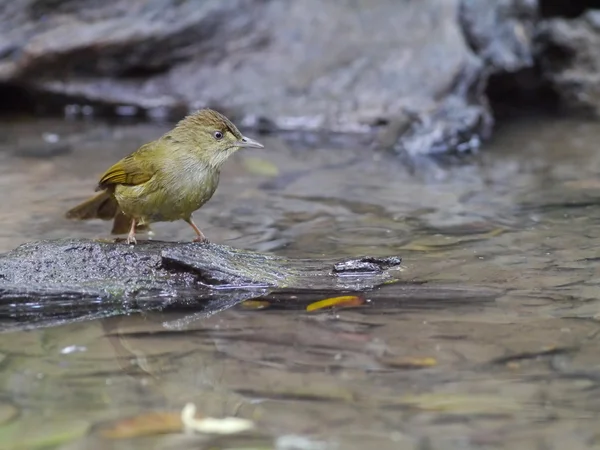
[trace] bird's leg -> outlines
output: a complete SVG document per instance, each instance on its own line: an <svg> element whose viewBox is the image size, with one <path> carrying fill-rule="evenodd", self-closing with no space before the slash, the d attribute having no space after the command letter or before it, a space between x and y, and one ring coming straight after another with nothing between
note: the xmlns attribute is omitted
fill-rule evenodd
<svg viewBox="0 0 600 450"><path fill-rule="evenodd" d="M194 242L208 242L208 240L204 235L200 229L196 226L191 217L187 219L184 219L193 229L197 235L195 239L194 238Z"/></svg>
<svg viewBox="0 0 600 450"><path fill-rule="evenodd" d="M131 226L127 239L127 244L137 244L137 241L135 237L136 227L136 219L132 219Z"/></svg>

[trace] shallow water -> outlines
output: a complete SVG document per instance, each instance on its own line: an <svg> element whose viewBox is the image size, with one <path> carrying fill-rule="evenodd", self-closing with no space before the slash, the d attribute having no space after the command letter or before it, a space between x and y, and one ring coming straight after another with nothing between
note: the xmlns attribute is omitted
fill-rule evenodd
<svg viewBox="0 0 600 450"><path fill-rule="evenodd" d="M600 221L600 179L599 124L522 121L503 129L481 154L457 163L426 160L407 163L353 141L311 147L275 137L261 137L267 148L238 153L225 166L217 194L194 218L211 241L295 257L398 255L404 257L404 276L412 291L389 285L364 295L368 302L359 307L305 312L306 303L318 299L267 297L263 303L244 303L211 315L193 316L190 308L100 319L37 330L0 333L0 448L126 449L223 448L341 449L600 448L600 290L598 285ZM168 125L145 124L117 125L43 120L0 124L0 252L37 238L108 237L109 222L74 223L62 218L64 211L93 192L97 177L115 160L168 129ZM123 439L102 437L100 423L153 411L179 412L187 402L194 402L203 415L214 416L238 415L256 421L256 432L241 437L205 438L175 434ZM183 222L154 226L155 239L189 240L193 233Z"/></svg>

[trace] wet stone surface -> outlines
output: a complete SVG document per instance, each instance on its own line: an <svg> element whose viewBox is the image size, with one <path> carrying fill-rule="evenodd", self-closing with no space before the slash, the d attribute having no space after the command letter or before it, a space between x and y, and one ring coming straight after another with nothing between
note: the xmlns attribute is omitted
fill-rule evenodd
<svg viewBox="0 0 600 450"><path fill-rule="evenodd" d="M83 293L95 290L100 295L119 297L122 291L125 300L128 294L141 291L153 291L158 293L169 289L175 297L178 289L188 290L199 285L201 291L212 287L227 288L256 288L301 289L307 285L319 289L343 287L340 276L347 280L351 276L356 277L357 287L371 288L387 281L397 281L390 273L390 269L399 269L402 260L398 257L379 258L367 257L336 262L305 259L295 260L262 253L244 251L221 245L211 244L141 241L135 246L117 243L79 240L57 240L35 242L23 245L12 251L0 256L0 278L4 286L13 285L12 296L25 295L31 297L36 289L43 296L46 288L56 292L63 287L74 293L78 288Z"/></svg>
<svg viewBox="0 0 600 450"><path fill-rule="evenodd" d="M537 51L540 55L540 64L543 75L560 97L564 105L572 111L583 113L596 117L600 116L600 80L597 74L600 67L600 12L596 9L591 9L579 17L570 19L560 18L553 18L542 24L537 32L536 41Z"/></svg>

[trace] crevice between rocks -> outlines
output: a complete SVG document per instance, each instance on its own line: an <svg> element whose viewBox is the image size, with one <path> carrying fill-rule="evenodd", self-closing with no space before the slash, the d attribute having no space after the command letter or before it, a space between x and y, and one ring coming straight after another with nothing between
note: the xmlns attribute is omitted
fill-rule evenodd
<svg viewBox="0 0 600 450"><path fill-rule="evenodd" d="M31 87L26 83L19 84L15 83L0 83L0 97L2 100L0 103L0 116L5 116L13 117L17 115L41 117L56 117L65 115L67 105L77 103L78 99L67 97L69 96L43 92ZM89 103L79 99L79 103Z"/></svg>
<svg viewBox="0 0 600 450"><path fill-rule="evenodd" d="M575 18L580 16L588 10L591 9L600 9L600 0L539 0L539 10L541 18L551 18L556 17L571 18Z"/></svg>
<svg viewBox="0 0 600 450"><path fill-rule="evenodd" d="M540 32L541 26L546 20L555 19L574 19L583 15L591 9L600 9L600 0L581 0L577 1L559 0L538 0L538 20L533 40L533 65L513 72L498 72L489 76L485 91L495 122L496 131L511 121L533 116L542 118L555 117L568 113L574 115L589 116L590 111L582 108L578 110L564 103L560 93L548 79L547 74L559 70L569 64L574 55L569 50L550 41Z"/></svg>
<svg viewBox="0 0 600 450"><path fill-rule="evenodd" d="M17 114L22 114L31 115L36 114L38 101L33 93L24 87L9 83L0 83L0 97L3 101L0 101L0 116L5 116Z"/></svg>
<svg viewBox="0 0 600 450"><path fill-rule="evenodd" d="M560 99L558 93L543 78L538 67L533 67L520 70L514 73L503 73L491 75L489 79L485 92L495 119L495 125L496 129L503 126L506 122L527 116L538 116L549 117L558 115L560 111Z"/></svg>

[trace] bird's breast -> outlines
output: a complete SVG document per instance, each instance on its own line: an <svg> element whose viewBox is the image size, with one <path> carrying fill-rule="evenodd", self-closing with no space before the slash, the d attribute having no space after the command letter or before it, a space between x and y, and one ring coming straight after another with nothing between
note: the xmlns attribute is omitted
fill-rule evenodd
<svg viewBox="0 0 600 450"><path fill-rule="evenodd" d="M192 212L199 208L212 197L218 185L219 179L219 172L202 164L189 164L181 168L178 174L171 174L170 179L166 184L168 186L169 196L175 207L182 210L184 214Z"/></svg>
<svg viewBox="0 0 600 450"><path fill-rule="evenodd" d="M145 221L153 222L178 220L187 218L211 198L217 188L219 180L219 171L207 165L192 161L181 161L176 166L166 165L153 176L148 182L138 186L119 186L115 193L118 202L125 213Z"/></svg>

